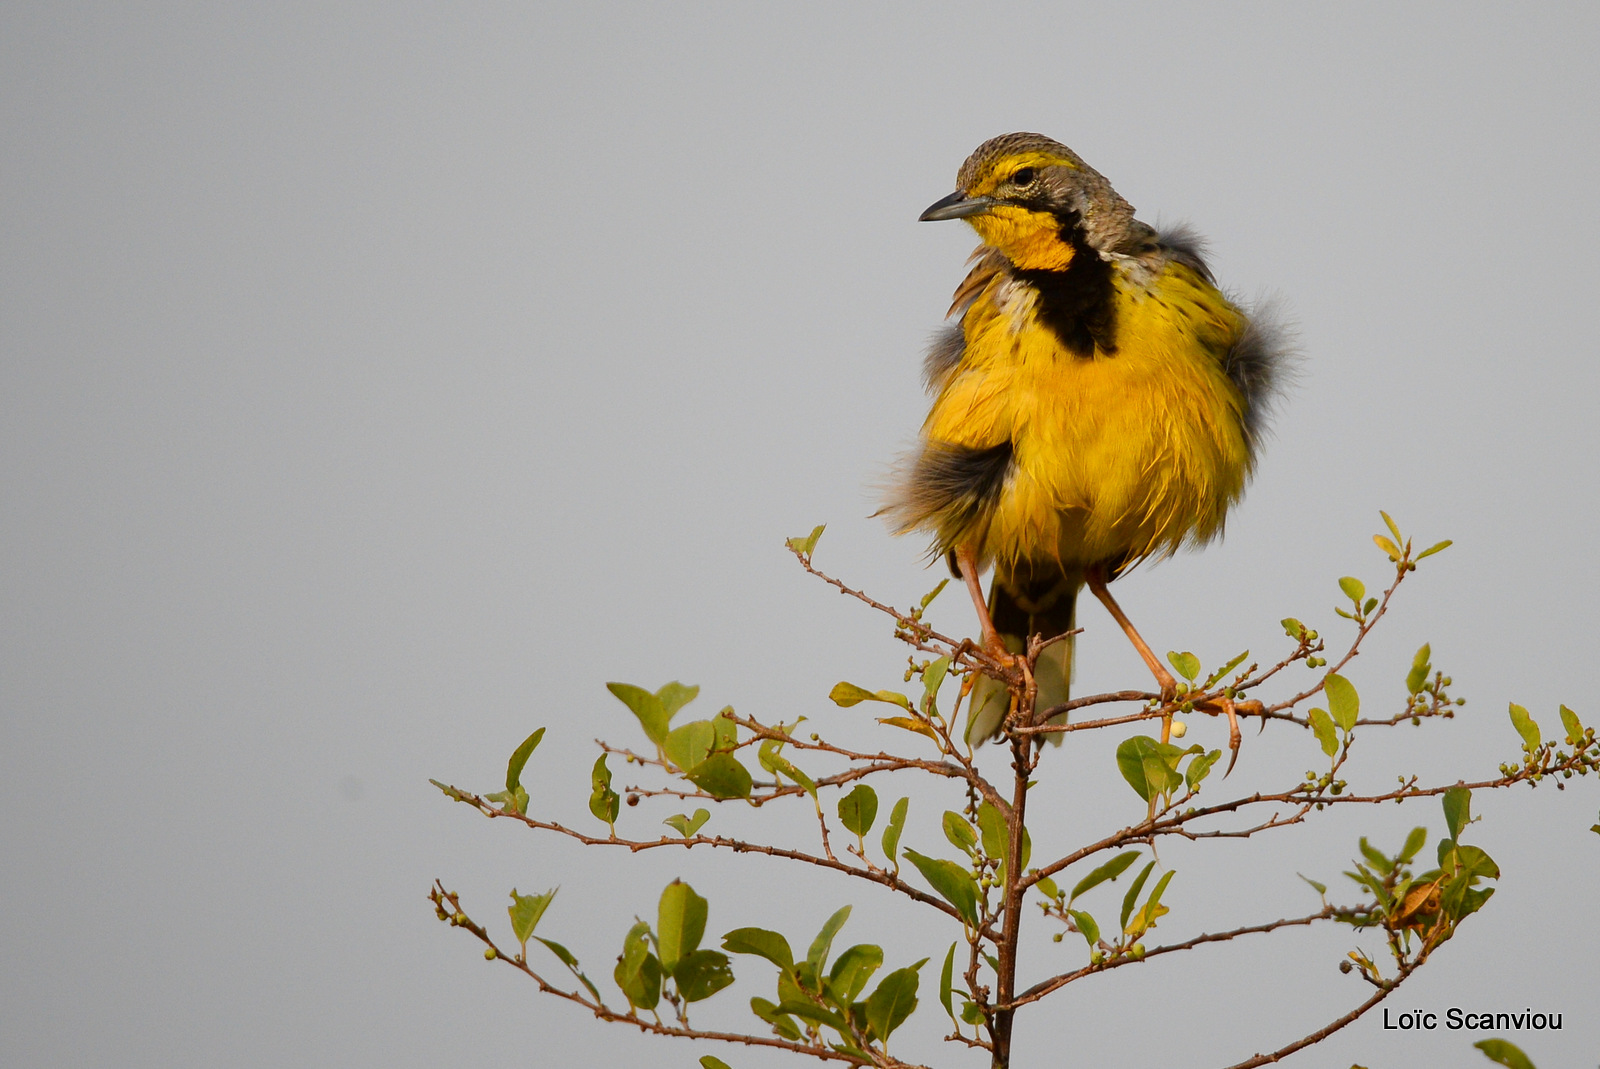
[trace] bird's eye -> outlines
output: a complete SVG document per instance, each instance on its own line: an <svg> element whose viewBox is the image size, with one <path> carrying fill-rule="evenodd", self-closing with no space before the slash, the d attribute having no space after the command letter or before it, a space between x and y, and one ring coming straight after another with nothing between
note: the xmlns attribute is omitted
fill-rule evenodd
<svg viewBox="0 0 1600 1069"><path fill-rule="evenodd" d="M1011 179L1012 184L1019 186L1027 186L1032 182L1035 176L1035 170L1030 167L1025 167L1015 172Z"/></svg>

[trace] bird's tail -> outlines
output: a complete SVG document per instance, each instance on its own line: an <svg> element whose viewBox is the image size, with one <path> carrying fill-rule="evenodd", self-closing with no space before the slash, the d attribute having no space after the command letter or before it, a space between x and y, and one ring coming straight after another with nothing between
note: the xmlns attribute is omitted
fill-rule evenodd
<svg viewBox="0 0 1600 1069"><path fill-rule="evenodd" d="M990 616L1008 650L1014 653L1025 652L1028 636L1039 635L1046 641L1033 670L1036 687L1035 713L1067 701L1072 671L1076 596L1084 581L1081 569L1064 567L1053 561L1037 561L996 568L989 597ZM998 735L1009 708L1010 695L1007 686L987 676L979 676L969 696L968 742L976 744ZM1052 732L1050 740L1059 745L1064 735ZM1065 723L1065 713L1052 718L1051 723Z"/></svg>

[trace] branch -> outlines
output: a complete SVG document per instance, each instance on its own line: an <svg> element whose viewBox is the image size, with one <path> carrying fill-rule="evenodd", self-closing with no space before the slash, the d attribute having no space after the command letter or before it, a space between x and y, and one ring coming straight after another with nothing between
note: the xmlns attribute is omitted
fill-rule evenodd
<svg viewBox="0 0 1600 1069"><path fill-rule="evenodd" d="M1229 1067L1227 1069L1249 1069L1277 1062L1303 1048L1322 1041L1341 1029L1352 1023L1386 998L1426 960L1426 956L1411 964L1402 964L1396 979L1383 985L1367 1000L1355 1009L1324 1027L1269 1054L1257 1054L1253 1057Z"/></svg>
<svg viewBox="0 0 1600 1069"><path fill-rule="evenodd" d="M571 838L587 846L609 846L626 848L631 853L666 847L690 848L697 846L730 849L737 853L753 853L806 863L878 884L938 910L960 923L965 923L959 912L944 900L919 890L880 868L857 868L833 858L821 857L794 850L719 836L663 837L657 840L629 840L612 835L608 837L591 836L556 822L540 820L521 813L510 812L495 807L480 796L451 786L445 792L451 797L471 806L490 819L509 818L520 822L530 828L554 832ZM986 938L996 939L998 934L987 928L983 933Z"/></svg>
<svg viewBox="0 0 1600 1069"><path fill-rule="evenodd" d="M929 1069L924 1066L902 1062L884 1054L869 1061L822 1046L813 1046L777 1037L766 1037L747 1034L701 1030L687 1026L679 1027L640 1017L634 1012L622 1012L609 1008L605 1004L551 984L529 967L522 955L510 956L501 951L484 928L467 918L460 908L459 894L445 890L441 882L436 880L429 897L445 913L444 901L452 907L446 914L454 927L464 928L483 942L495 960L502 961L535 981L541 992L558 996L583 1007L603 1021L631 1024L648 1033L698 1040L713 1040L750 1046L770 1047L812 1056L825 1061L840 1061L853 1065L879 1066L883 1069Z"/></svg>
<svg viewBox="0 0 1600 1069"><path fill-rule="evenodd" d="M1225 932L1203 934L1181 943L1163 945L1149 950L1141 957L1123 955L1067 973L1060 974L1035 984L1017 996L1009 1007L1014 1008L1039 1000L1066 985L1085 976L1106 971L1161 955L1190 949L1207 943L1227 941L1243 935L1263 933L1290 926L1307 926L1317 922L1351 914L1354 910L1329 906L1315 914L1293 919L1282 919L1257 925L1241 927Z"/></svg>
<svg viewBox="0 0 1600 1069"><path fill-rule="evenodd" d="M1153 840L1158 835L1177 834L1187 838L1242 837L1272 828L1289 826L1302 820L1306 814L1304 807L1401 802L1412 799L1438 796L1455 787L1464 787L1470 790L1505 788L1523 782L1533 783L1545 776L1597 767L1596 759L1586 756L1587 750L1579 750L1558 760L1552 760L1553 753L1547 749L1542 757L1496 779L1423 787L1408 784L1387 793L1370 795L1315 793L1298 790L1266 794L1260 793L1211 806L1191 809L1167 818L1157 817L1123 829L1085 846L1033 872L1024 882L1030 886L1045 876L1053 876L1073 864L1097 853L1130 843ZM1185 826L1194 821L1219 814L1235 812L1256 804L1280 804L1301 807L1301 812L1288 819L1273 818L1244 832L1189 832Z"/></svg>

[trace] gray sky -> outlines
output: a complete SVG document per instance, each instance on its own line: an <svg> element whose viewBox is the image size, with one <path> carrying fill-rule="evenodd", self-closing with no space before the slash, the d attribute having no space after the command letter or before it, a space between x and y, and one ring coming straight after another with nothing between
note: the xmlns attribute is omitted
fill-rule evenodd
<svg viewBox="0 0 1600 1069"><path fill-rule="evenodd" d="M944 953L951 926L900 922L885 896L764 866L675 854L631 861L538 838L444 802L426 776L490 790L518 740L548 724L533 770L535 805L581 823L595 735L636 741L605 680L699 682L704 705L861 731L824 697L837 679L891 686L902 658L882 624L798 573L781 539L829 522L817 563L902 605L934 584L920 551L870 519L876 483L922 419L919 358L974 241L963 226L914 222L981 139L1035 129L1073 146L1151 220L1190 220L1211 237L1216 273L1240 294L1283 294L1303 333L1304 371L1224 544L1130 575L1117 591L1152 642L1218 662L1245 648L1270 655L1291 613L1336 636L1337 576L1382 580L1377 509L1451 550L1426 564L1351 675L1372 710L1397 704L1409 655L1424 640L1470 702L1459 720L1363 742L1353 781L1380 790L1402 771L1481 778L1517 751L1505 704L1519 700L1549 729L1559 701L1600 720L1580 685L1600 623L1594 562L1597 228L1599 14L1589 5L1055 5L899 8L456 5L8 5L0 19L0 353L1 850L0 1062L21 1066L692 1064L704 1050L611 1029L547 999L433 919L422 896L436 874L502 927L507 890L563 889L541 926L605 977L627 925L678 874L711 897L711 931L765 921L804 941L838 904L858 905L844 939L883 941L893 965ZM1543 1069L1594 1060L1600 791L1583 782L1477 801L1476 840L1506 869L1497 897L1395 998L1396 1006L1564 1011L1564 1032L1513 1036ZM1241 943L1076 986L1018 1027L1024 1059L1225 1064L1300 1036L1366 996L1334 967L1353 939L1344 929ZM1443 827L1433 803L1341 817L1272 841L1172 853L1171 936L1315 909L1295 871L1337 883L1362 833L1394 846L1414 823ZM1112 737L1048 759L1061 847L1135 818L1139 804L1112 770ZM1465 1032L1401 1036L1370 1017L1290 1065L1473 1064ZM1143 684L1142 669L1101 612L1085 610L1078 692ZM1278 786L1321 760L1309 737L1249 738L1230 789ZM928 989L901 1052L958 1066L981 1059L937 1044ZM921 793L906 844L938 848L937 813L957 801ZM705 1018L736 1023L762 979L717 996ZM1037 971L1077 960L1038 931ZM971 612L947 595L937 619L969 628ZM794 1062L714 1049L739 1069ZM1194 737L1219 746L1224 728L1201 720ZM625 817L647 835L668 810Z"/></svg>

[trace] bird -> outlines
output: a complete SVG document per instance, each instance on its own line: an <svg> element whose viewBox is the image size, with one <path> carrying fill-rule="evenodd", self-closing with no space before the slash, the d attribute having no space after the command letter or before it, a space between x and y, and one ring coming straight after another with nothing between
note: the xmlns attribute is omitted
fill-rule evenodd
<svg viewBox="0 0 1600 1069"><path fill-rule="evenodd" d="M1042 134L1017 132L986 140L960 166L954 191L925 209L921 221L965 220L982 240L924 361L924 382L933 400L916 445L896 467L882 512L896 533L931 535L930 557L943 557L968 590L979 617L983 649L1001 669L1024 667L1030 637L1044 642L1031 672L1036 702L1018 723L1031 723L1069 698L1078 593L1087 585L1135 646L1168 703L1177 685L1106 587L1139 563L1215 540L1253 472L1268 419L1293 357L1292 337L1268 305L1256 310L1222 293L1204 259L1204 243L1186 226L1160 230L1137 219L1132 205L1070 148ZM966 739L978 743L1002 733L1013 709L1007 684L983 674L970 693ZM979 580L985 567L994 570L987 598Z"/></svg>

